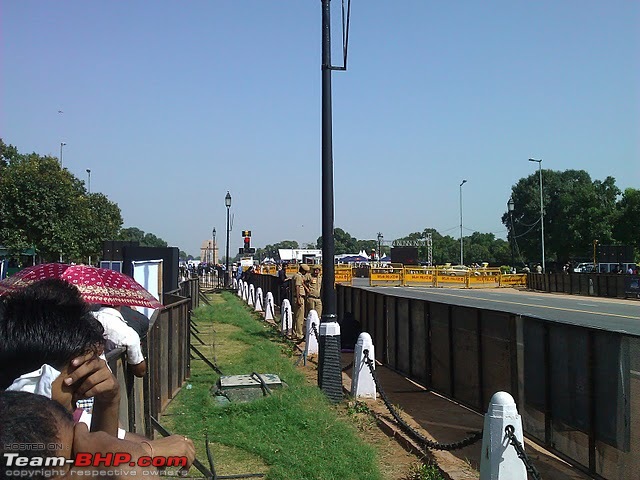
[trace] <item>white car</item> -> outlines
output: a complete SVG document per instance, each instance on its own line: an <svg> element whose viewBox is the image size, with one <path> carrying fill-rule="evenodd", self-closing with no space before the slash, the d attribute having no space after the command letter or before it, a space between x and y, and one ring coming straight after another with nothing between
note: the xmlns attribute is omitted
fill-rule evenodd
<svg viewBox="0 0 640 480"><path fill-rule="evenodd" d="M591 263L580 263L572 270L576 273L590 273L594 271L595 269L594 265Z"/></svg>
<svg viewBox="0 0 640 480"><path fill-rule="evenodd" d="M443 270L446 275L453 276L465 276L469 274L470 270L470 268L464 265L451 265L453 266L448 266L443 269Z"/></svg>

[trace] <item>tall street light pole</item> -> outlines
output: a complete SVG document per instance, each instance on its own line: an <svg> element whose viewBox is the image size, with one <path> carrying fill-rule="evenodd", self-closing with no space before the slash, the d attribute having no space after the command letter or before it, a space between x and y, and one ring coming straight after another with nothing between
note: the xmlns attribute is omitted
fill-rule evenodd
<svg viewBox="0 0 640 480"><path fill-rule="evenodd" d="M510 220L511 227L510 232L511 240L510 244L511 248L511 260L512 268L515 268L514 249L515 235L513 226L513 222L512 213L514 209L515 205L512 197L511 196L507 204Z"/></svg>
<svg viewBox="0 0 640 480"><path fill-rule="evenodd" d="M225 288L229 287L229 253L230 231L230 218L231 196L228 190L225 199L225 205L227 209L226 236L226 258L225 263L226 267L225 274Z"/></svg>
<svg viewBox="0 0 640 480"><path fill-rule="evenodd" d="M88 193L91 194L91 171L90 169L86 169L86 171L88 175Z"/></svg>
<svg viewBox="0 0 640 480"><path fill-rule="evenodd" d="M460 208L460 265L464 265L464 260L463 239L463 214L462 191L462 187L468 180L464 179L459 186Z"/></svg>
<svg viewBox="0 0 640 480"><path fill-rule="evenodd" d="M378 246L378 263L382 257L381 248L381 242L383 238L383 236L381 232L378 232L377 234Z"/></svg>
<svg viewBox="0 0 640 480"><path fill-rule="evenodd" d="M342 378L340 329L337 319L337 296L334 282L335 278L334 201L332 143L332 120L331 75L332 67L331 60L330 0L322 0L322 57L321 61L322 81L321 121L322 131L322 163L321 167L322 215L322 280L321 291L323 310L320 327L319 350L318 385L330 401L337 402L342 401Z"/></svg>
<svg viewBox="0 0 640 480"><path fill-rule="evenodd" d="M545 252L544 229L544 218L543 195L543 187L542 174L541 167L542 159L538 159L540 160L530 158L529 161L533 162L537 162L539 166L539 173L540 207L540 212L541 234L541 241L542 269L542 273L546 273L545 264Z"/></svg>
<svg viewBox="0 0 640 480"><path fill-rule="evenodd" d="M61 142L60 145L60 165L62 169L63 167L63 146L64 146L68 145L64 142Z"/></svg>

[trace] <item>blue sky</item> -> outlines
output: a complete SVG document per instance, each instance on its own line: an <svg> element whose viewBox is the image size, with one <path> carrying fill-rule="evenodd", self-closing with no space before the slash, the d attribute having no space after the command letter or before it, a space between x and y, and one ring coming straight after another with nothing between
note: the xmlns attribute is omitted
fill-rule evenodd
<svg viewBox="0 0 640 480"><path fill-rule="evenodd" d="M228 189L233 197L232 253L242 244L241 230L251 229L254 247L289 239L314 243L321 230L320 182L321 8L320 0L146 1L113 2L2 0L0 4L0 136L23 152L59 155L60 142L64 140L64 166L83 180L91 168L91 190L101 192L120 205L125 224L151 232L194 255L215 226L223 250L226 216L224 197ZM387 241L430 226L457 238L459 231L459 185L463 178L465 236L477 230L506 236L500 220L513 184L537 170L528 158L543 158L543 169L585 169L594 180L614 176L620 189L640 186L640 1L463 1L453 2L353 0L348 71L333 73L335 224L360 239L373 239L380 230ZM334 65L340 63L340 1L333 0Z"/></svg>

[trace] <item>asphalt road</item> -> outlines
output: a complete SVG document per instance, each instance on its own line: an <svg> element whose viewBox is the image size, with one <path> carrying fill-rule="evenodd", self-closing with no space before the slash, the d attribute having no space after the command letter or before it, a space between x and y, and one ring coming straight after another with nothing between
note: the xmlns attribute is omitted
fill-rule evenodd
<svg viewBox="0 0 640 480"><path fill-rule="evenodd" d="M564 323L590 327L640 336L640 302L635 300L612 299L599 297L592 297L534 292L518 290L513 288L470 289L421 287L369 287L369 280L357 278L352 284L357 287L390 295L419 299L462 306L489 309Z"/></svg>

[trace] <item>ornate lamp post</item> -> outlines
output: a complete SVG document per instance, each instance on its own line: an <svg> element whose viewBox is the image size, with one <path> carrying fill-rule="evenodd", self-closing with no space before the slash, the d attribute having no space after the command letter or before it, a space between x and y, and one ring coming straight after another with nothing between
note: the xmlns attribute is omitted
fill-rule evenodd
<svg viewBox="0 0 640 480"><path fill-rule="evenodd" d="M225 205L227 209L227 213L226 244L226 261L225 266L226 264L225 277L225 287L228 287L229 283L229 252L230 230L230 218L231 196L228 190L225 199Z"/></svg>
<svg viewBox="0 0 640 480"><path fill-rule="evenodd" d="M86 169L86 171L88 175L88 193L91 194L91 171L90 169Z"/></svg>
<svg viewBox="0 0 640 480"><path fill-rule="evenodd" d="M381 242L383 238L383 236L381 232L378 232L377 234L378 246L378 263L382 257L381 248Z"/></svg>

